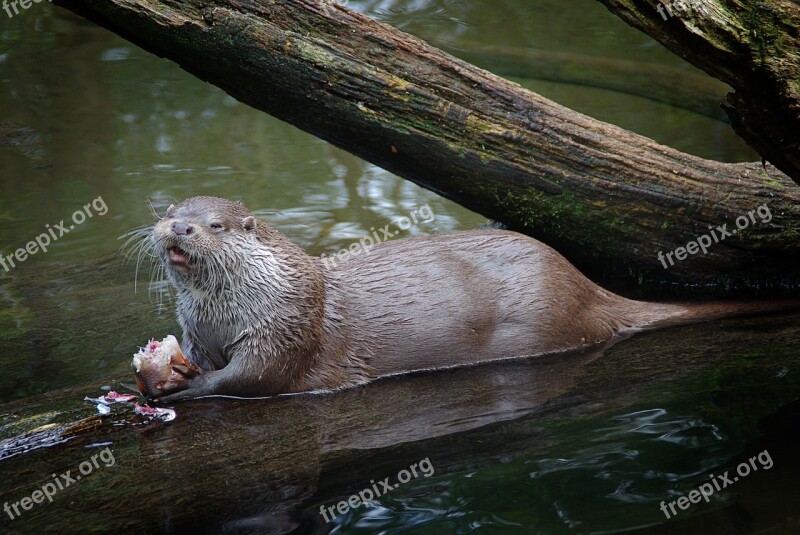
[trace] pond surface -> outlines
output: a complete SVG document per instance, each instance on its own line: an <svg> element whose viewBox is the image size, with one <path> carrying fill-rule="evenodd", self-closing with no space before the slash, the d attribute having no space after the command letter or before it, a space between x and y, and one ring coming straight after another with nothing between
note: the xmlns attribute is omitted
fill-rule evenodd
<svg viewBox="0 0 800 535"><path fill-rule="evenodd" d="M50 4L42 3L11 19L0 16L0 252L4 258L62 221L69 227L78 209L88 217L40 252L0 274L0 399L3 403L73 385L105 384L127 372L131 354L150 338L179 332L169 291L120 251L122 234L148 223L171 202L199 194L238 198L312 254L330 253L426 204L436 216L398 236L445 233L480 226L485 218L244 105L159 58ZM571 386L557 404L559 419L540 420L524 411L510 428L491 419L487 431L453 432L448 443L416 447L393 463L383 460L381 470L348 466L322 473L315 489L284 511L290 521L265 532L408 533L592 533L659 525L665 518L658 503L691 491L715 474L765 450L771 451L776 470L760 470L736 486L677 515L685 530L701 532L705 524L733 532L787 528L799 491L786 485L788 475L798 476L798 462L786 453L787 444L796 445L797 404L798 333L786 317L739 325L736 353L713 353L708 365L694 364L690 373L677 367L629 397L588 381L585 400ZM724 97L725 88L614 17L598 2L551 0L460 1L350 1L350 5L579 111L619 125L686 152L721 161L752 161L759 157L737 138L712 103ZM375 507L352 510L325 524L315 509L335 503L427 456L437 471L431 478L417 478L375 501ZM35 522L13 521L18 532L79 532L92 526L67 526L43 510ZM690 348L658 336L651 347L678 361ZM21 486L6 491L0 483L0 502L23 494ZM672 93L688 87L702 99L674 98ZM611 65L631 78L602 76ZM466 458L457 456L465 441L470 441ZM348 470L362 478L343 477Z"/></svg>

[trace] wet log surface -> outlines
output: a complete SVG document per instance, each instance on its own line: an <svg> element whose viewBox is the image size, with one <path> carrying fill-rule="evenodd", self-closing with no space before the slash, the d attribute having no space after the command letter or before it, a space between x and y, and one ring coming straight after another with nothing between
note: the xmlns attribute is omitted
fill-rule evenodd
<svg viewBox="0 0 800 535"><path fill-rule="evenodd" d="M113 30L137 44L173 60L192 73L226 90L233 96L472 209L549 243L588 273L664 289L678 285L683 296L691 291L742 296L743 290L784 295L799 279L800 188L772 166L719 163L684 154L619 128L581 115L443 52L418 39L331 2L307 0L262 3L222 0L210 4L199 0L64 0L56 2ZM668 253L709 232L709 226L728 225L766 203L775 217L767 224L754 224L707 250L665 268L657 253Z"/></svg>
<svg viewBox="0 0 800 535"><path fill-rule="evenodd" d="M394 378L330 395L298 395L259 400L207 399L176 405L177 419L169 423L143 421L125 405L115 405L111 415L101 417L83 398L100 394L98 385L62 390L0 406L0 502L16 502L59 474L76 468L102 448L112 447L115 465L100 468L55 496L52 503L38 505L10 524L8 518L0 518L0 526L14 533L109 533L137 529L139 533L197 533L246 532L246 528L285 534L306 522L305 530L321 530L324 524L318 514L298 515L298 510L317 510L320 504L331 504L421 459L430 458L438 477L476 465L493 466L519 455L543 451L568 438L553 432L553 426L566 426L626 408L650 404L655 391L664 399L677 399L721 388L725 395L734 395L718 385L742 374L742 356L756 350L758 358L746 358L749 389L735 393L746 406L763 397L758 377L774 377L775 371L798 365L800 338L797 315L722 321L643 334L594 351ZM784 384L783 402L772 392L777 407L792 400L791 388ZM776 406L747 409L751 419ZM437 492L436 478L431 478L428 492ZM721 517L722 526L739 516Z"/></svg>

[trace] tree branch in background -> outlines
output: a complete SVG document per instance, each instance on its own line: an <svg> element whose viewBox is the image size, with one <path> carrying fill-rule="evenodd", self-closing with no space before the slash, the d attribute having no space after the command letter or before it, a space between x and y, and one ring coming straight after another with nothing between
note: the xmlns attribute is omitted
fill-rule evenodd
<svg viewBox="0 0 800 535"><path fill-rule="evenodd" d="M790 0L688 0L681 2L650 0L600 0L611 11L632 26L648 34L691 63L733 87L735 91L729 94L725 108L737 133L768 160L800 183L800 31L800 5Z"/></svg>
<svg viewBox="0 0 800 535"><path fill-rule="evenodd" d="M742 288L765 288L797 283L800 222L800 190L787 176L768 166L714 162L685 154L620 128L579 114L437 49L416 38L334 3L311 0L276 1L270 3L230 0L60 0L56 2L103 25L147 49L171 59L191 73L218 86L241 101L273 115L478 212L549 243L587 272L600 263L610 275L663 287L680 282L683 292L693 285L721 294ZM769 224L756 223L706 250L665 268L657 253L668 253L709 232L709 226L728 224L767 203L772 217ZM735 64L730 64L728 80L735 81Z"/></svg>

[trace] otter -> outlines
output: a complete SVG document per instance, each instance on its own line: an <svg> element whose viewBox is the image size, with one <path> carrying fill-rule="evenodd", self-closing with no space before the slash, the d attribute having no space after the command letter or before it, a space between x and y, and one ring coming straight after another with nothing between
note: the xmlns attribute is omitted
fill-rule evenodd
<svg viewBox="0 0 800 535"><path fill-rule="evenodd" d="M373 246L367 255L350 256L331 266L307 254L280 232L254 216L242 203L214 197L193 197L171 207L154 226L150 237L154 255L161 259L177 295L177 317L183 332L182 350L192 365L171 364L174 377L147 395L164 403L211 395L252 397L347 388L392 375L554 353L602 343L616 337L641 330L737 314L787 308L783 303L655 303L630 300L595 285L552 248L528 236L505 230L480 230L384 242Z"/></svg>

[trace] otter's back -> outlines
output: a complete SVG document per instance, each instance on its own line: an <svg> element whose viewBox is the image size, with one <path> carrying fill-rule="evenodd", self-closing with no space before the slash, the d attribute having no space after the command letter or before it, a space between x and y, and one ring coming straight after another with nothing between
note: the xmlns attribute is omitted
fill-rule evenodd
<svg viewBox="0 0 800 535"><path fill-rule="evenodd" d="M368 252L341 262L337 268L346 284L344 288L352 317L350 323L359 328L379 334L374 340L376 351L372 364L379 376L409 370L463 365L498 359L533 355L608 339L626 321L618 312L625 300L593 284L553 249L533 239L514 232L490 230L391 241L373 247Z"/></svg>

